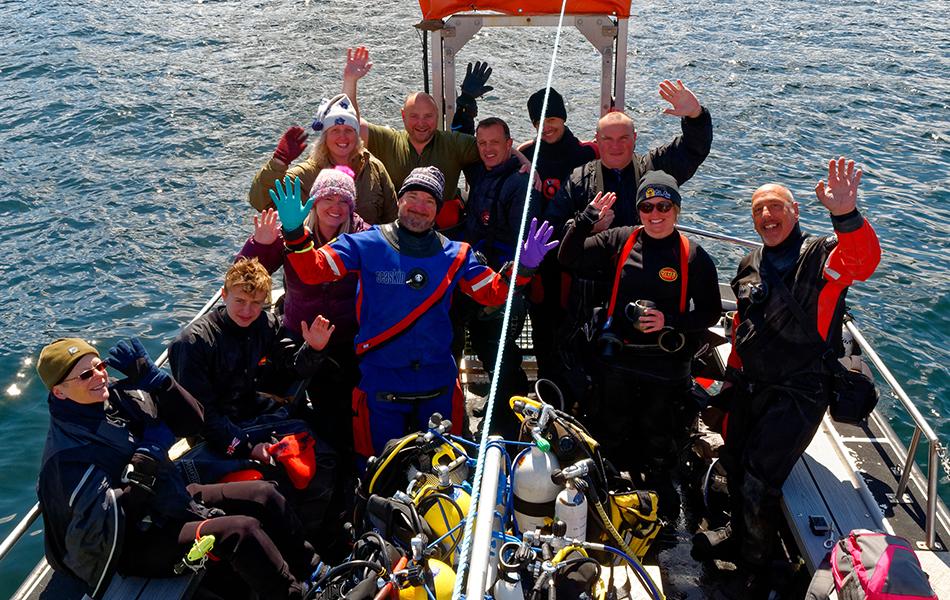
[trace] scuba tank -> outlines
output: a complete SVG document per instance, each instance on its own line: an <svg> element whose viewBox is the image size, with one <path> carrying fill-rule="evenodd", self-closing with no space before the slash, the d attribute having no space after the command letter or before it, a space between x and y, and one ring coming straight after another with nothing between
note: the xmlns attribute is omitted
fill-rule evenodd
<svg viewBox="0 0 950 600"><path fill-rule="evenodd" d="M404 581L399 590L398 596L400 600L451 600L454 589L456 574L450 566L441 561L431 558L425 558L424 553L425 543L423 535L416 535L411 541L412 558L408 562Z"/></svg>
<svg viewBox="0 0 950 600"><path fill-rule="evenodd" d="M584 493L574 486L573 482L569 480L563 490L558 494L555 505L555 517L567 525L565 536L571 539L586 540L587 518L587 501Z"/></svg>
<svg viewBox="0 0 950 600"><path fill-rule="evenodd" d="M586 541L588 504L583 489L579 489L584 483L582 479L588 472L593 463L592 459L584 459L564 469L555 471L552 475L552 482L565 485L564 489L558 494L555 504L555 511L556 519L563 522L567 526L564 534L566 538Z"/></svg>
<svg viewBox="0 0 950 600"><path fill-rule="evenodd" d="M459 485L453 483L451 474L457 471L459 465L466 461L467 457L462 455L447 465L440 465L436 468L438 481L436 485L429 483L424 484L413 495L413 501L423 519L430 527L434 536L433 540L446 536L441 543L443 551L442 557L452 568L457 564L462 536L462 530L456 526L469 514L471 499L470 494ZM424 482L425 476L419 475L416 480ZM454 533L448 533L454 529Z"/></svg>
<svg viewBox="0 0 950 600"><path fill-rule="evenodd" d="M515 520L521 532L532 531L548 524L554 516L554 504L561 487L552 481L551 476L559 467L558 459L550 452L544 452L535 445L517 455L511 474Z"/></svg>
<svg viewBox="0 0 950 600"><path fill-rule="evenodd" d="M493 589L493 596L495 600L525 600L525 596L519 574L517 573L508 573L498 578Z"/></svg>
<svg viewBox="0 0 950 600"><path fill-rule="evenodd" d="M425 560L427 575L431 577L432 585L426 584L436 600L451 600L455 582L455 573L451 567L441 561L432 558ZM424 585L412 585L399 590L399 600L431 600Z"/></svg>

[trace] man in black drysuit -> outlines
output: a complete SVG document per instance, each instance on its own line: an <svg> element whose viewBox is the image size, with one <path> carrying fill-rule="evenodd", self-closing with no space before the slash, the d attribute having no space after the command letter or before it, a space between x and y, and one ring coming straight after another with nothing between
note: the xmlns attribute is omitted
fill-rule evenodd
<svg viewBox="0 0 950 600"><path fill-rule="evenodd" d="M499 271L514 258L525 201L529 201L526 223L538 215L538 195L532 188L527 174L521 172L521 161L512 154L512 141L507 123L500 118L490 117L480 121L475 132L480 162L464 171L470 186L462 239L483 256L490 268ZM517 439L518 425L508 406L508 399L514 395L525 395L528 391L528 379L522 367L521 351L516 343L525 322L526 308L522 294L516 293L512 302L508 331L504 338L504 357L499 373L493 373L502 335L503 307L484 307L465 297L456 296L455 301L466 305L468 335L473 349L486 370L498 380L496 409L492 417L493 431L509 439Z"/></svg>
<svg viewBox="0 0 950 600"><path fill-rule="evenodd" d="M732 505L731 528L740 548L742 564L748 571L741 597L765 597L768 577L762 571L772 557L775 544L782 485L814 436L833 393L833 376L826 354L839 346L848 285L870 278L880 260L880 247L873 229L856 208L861 171L854 168L854 162L842 158L829 162L828 181L819 181L815 189L819 201L829 210L835 236L803 235L798 222L799 208L789 189L776 183L759 187L752 195L752 215L755 229L765 245L743 258L731 285L738 302L732 354L729 361L733 383L727 384L728 412L723 429L725 445L721 458L727 471ZM797 302L809 322L806 328L789 307L789 301Z"/></svg>
<svg viewBox="0 0 950 600"><path fill-rule="evenodd" d="M555 89L551 87L543 123L541 117L545 89L539 90L528 99L527 106L530 119L535 128L541 130L540 144L536 145L533 139L521 145L519 149L530 162L538 149L536 169L541 182L541 214L575 169L599 158L596 142L581 142L566 125L567 115L564 99ZM545 259L526 292L532 325L532 343L538 367L538 377L552 380L564 387L561 376L565 368L558 347L561 338L559 331L565 320L565 298L567 291L565 273L553 253Z"/></svg>
<svg viewBox="0 0 950 600"><path fill-rule="evenodd" d="M37 370L47 389L51 420L38 483L38 494L43 514L46 555L51 565L84 581L92 597L100 597L114 571L141 576L171 576L174 565L182 561L198 534L216 536L212 554L225 562L209 565L232 565L248 588L267 599L302 598L316 557L311 546L304 541L301 523L272 483L259 481L187 486L166 454L175 436L192 435L201 429L203 414L199 403L166 373L155 366L137 339L118 343L105 363L85 340L65 337L44 347L37 362ZM128 378L109 382L106 366L122 371Z"/></svg>

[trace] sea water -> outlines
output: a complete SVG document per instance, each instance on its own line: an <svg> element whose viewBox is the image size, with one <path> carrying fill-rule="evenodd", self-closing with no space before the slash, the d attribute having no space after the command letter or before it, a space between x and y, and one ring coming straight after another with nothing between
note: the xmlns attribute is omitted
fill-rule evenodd
<svg viewBox="0 0 950 600"><path fill-rule="evenodd" d="M338 93L346 47L369 45L375 67L360 84L360 106L368 121L397 126L404 94L422 87L421 42L413 27L421 15L415 2L273 1L224 2L9 0L0 3L0 471L0 536L35 502L34 486L47 423L46 394L32 367L39 348L55 337L81 334L104 349L121 337L138 335L155 356L214 291L227 264L252 229L246 189L288 125L310 123L321 98ZM682 79L711 111L716 129L712 153L685 188L682 223L753 238L748 197L758 184L780 180L795 191L806 231L830 232L830 222L812 192L830 157L846 154L864 167L860 204L881 238L885 255L871 282L856 285L848 298L860 326L944 440L950 432L947 334L950 317L947 258L950 223L950 32L942 0L829 2L796 0L650 1L635 4L631 18L625 108L637 121L639 151L668 142L679 130L678 120L664 115L656 84L664 78ZM467 61L486 60L493 66L492 91L479 103L480 115L505 117L519 142L533 134L524 103L545 81L554 40L553 30L524 29L511 32L485 30L458 55L460 79ZM575 29L565 33L553 84L567 99L570 126L581 139L592 137L597 115L600 57ZM41 553L40 524L0 565L0 597L10 594ZM730 278L742 251L703 241L719 264L721 278ZM887 393L881 408L907 440L912 426ZM942 499L950 502L945 465L940 471Z"/></svg>

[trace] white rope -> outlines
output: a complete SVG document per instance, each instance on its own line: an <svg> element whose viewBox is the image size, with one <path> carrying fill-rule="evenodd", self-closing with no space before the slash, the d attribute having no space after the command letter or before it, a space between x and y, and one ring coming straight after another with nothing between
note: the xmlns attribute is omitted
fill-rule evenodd
<svg viewBox="0 0 950 600"><path fill-rule="evenodd" d="M511 308L515 292L515 285L522 248L522 242L516 244L513 262L513 271L506 300L501 331L488 400L486 401L481 429L477 464L473 484L470 508L478 505L483 474L484 457L487 450L492 413L497 394L498 381L504 354L510 319ZM538 159L541 151L541 141L549 98L560 40L567 0L562 0L552 56L550 63L531 165L517 240L523 240L525 234L526 222L532 194ZM461 597L463 584L471 555L471 542L474 526L474 515L470 514L466 519L452 599L457 600ZM493 518L493 515L483 515L482 518Z"/></svg>

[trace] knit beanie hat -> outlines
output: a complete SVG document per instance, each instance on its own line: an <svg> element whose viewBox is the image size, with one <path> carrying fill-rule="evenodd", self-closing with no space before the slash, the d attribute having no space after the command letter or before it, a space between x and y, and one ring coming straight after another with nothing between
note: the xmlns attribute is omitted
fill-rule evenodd
<svg viewBox="0 0 950 600"><path fill-rule="evenodd" d="M45 386L51 390L54 386L62 382L65 377L80 359L87 354L94 354L99 357L97 350L85 341L78 338L60 338L44 347L41 351L36 365L36 369Z"/></svg>
<svg viewBox="0 0 950 600"><path fill-rule="evenodd" d="M552 87L549 96L546 117L558 117L566 121L567 115L564 101L561 95ZM545 90L541 89L532 95L529 99L527 105L530 119L532 123L539 123L540 119Z"/></svg>
<svg viewBox="0 0 950 600"><path fill-rule="evenodd" d="M443 174L440 169L434 166L414 168L404 181L399 191L398 196L400 197L408 191L419 190L430 193L435 199L440 209L443 202L444 178Z"/></svg>
<svg viewBox="0 0 950 600"><path fill-rule="evenodd" d="M326 168L320 171L310 190L310 197L314 197L317 203L322 199L334 194L338 195L348 203L351 212L355 210L355 200L356 194L353 169L343 165L332 168Z"/></svg>
<svg viewBox="0 0 950 600"><path fill-rule="evenodd" d="M321 132L335 125L346 125L354 129L358 134L360 129L358 117L350 99L344 94L339 94L330 99L324 99L318 109L316 117L311 126L314 131Z"/></svg>
<svg viewBox="0 0 950 600"><path fill-rule="evenodd" d="M668 199L676 206L681 206L681 197L678 190L678 185L674 177L663 171L649 171L643 175L637 193L637 205L644 201L660 198Z"/></svg>

